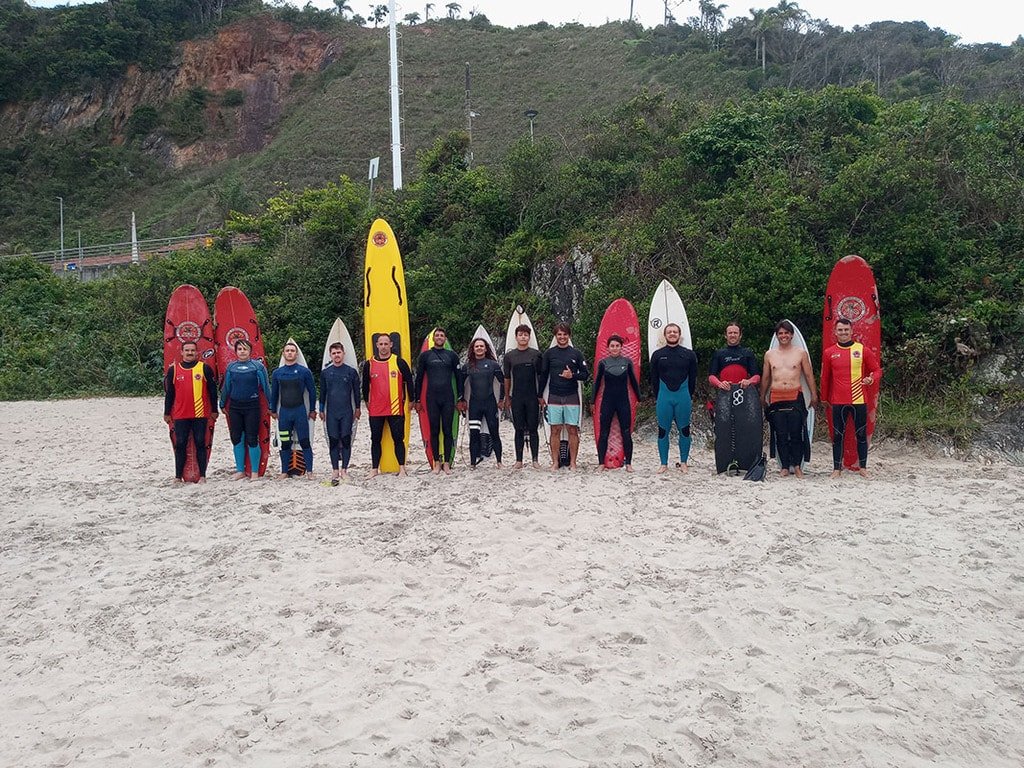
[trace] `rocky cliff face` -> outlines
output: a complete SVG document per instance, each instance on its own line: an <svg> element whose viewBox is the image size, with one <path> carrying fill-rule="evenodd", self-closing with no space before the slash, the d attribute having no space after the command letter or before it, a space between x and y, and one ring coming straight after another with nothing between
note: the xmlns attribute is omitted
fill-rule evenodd
<svg viewBox="0 0 1024 768"><path fill-rule="evenodd" d="M133 65L119 81L87 93L67 94L44 101L0 106L0 139L9 140L32 133L56 133L94 126L100 120L109 120L116 141L123 141L128 120L139 106L150 106L159 110L162 105L197 86L212 94L205 115L208 130L203 138L183 148L158 135L149 136L144 146L172 167L215 161L262 149L269 141L287 101L295 75L318 72L337 58L341 49L339 42L314 30L295 30L285 24L267 19L250 19L220 30L211 38L184 42L170 65L159 71L143 71ZM239 106L221 106L218 99L228 90L240 90L244 98Z"/></svg>

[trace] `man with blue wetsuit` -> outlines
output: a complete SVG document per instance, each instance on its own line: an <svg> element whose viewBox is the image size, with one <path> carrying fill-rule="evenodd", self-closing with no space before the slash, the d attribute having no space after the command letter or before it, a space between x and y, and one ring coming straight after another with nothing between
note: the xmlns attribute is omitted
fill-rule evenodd
<svg viewBox="0 0 1024 768"><path fill-rule="evenodd" d="M650 382L656 397L656 416L658 424L658 445L661 464L658 473L667 471L671 427L674 422L678 430L679 460L676 467L687 473L689 455L692 443L691 431L692 397L696 387L697 359L694 352L680 344L681 330L677 324L669 323L664 330L666 345L653 352L650 361Z"/></svg>
<svg viewBox="0 0 1024 768"><path fill-rule="evenodd" d="M282 469L281 478L288 478L295 441L301 446L305 473L311 478L313 457L308 419L316 419L317 396L313 376L308 368L298 363L298 347L291 341L284 346L282 353L284 364L274 371L271 378L270 416L278 422L278 432L289 434L290 438L287 442L288 448L281 448Z"/></svg>
<svg viewBox="0 0 1024 768"><path fill-rule="evenodd" d="M220 406L223 411L226 405L230 436L233 447L236 472L231 479L239 480L245 477L245 462L248 455L252 478L257 478L262 453L259 445L260 393L270 402L270 388L266 369L261 361L251 359L252 346L248 340L240 339L234 345L236 360L231 362L225 371L220 397Z"/></svg>
<svg viewBox="0 0 1024 768"><path fill-rule="evenodd" d="M361 413L359 406L360 390L360 377L355 368L344 363L345 349L339 341L329 346L331 363L320 372L320 418L325 422L328 439L332 473L331 486L337 486L342 478L347 479L351 454L354 419L360 419Z"/></svg>

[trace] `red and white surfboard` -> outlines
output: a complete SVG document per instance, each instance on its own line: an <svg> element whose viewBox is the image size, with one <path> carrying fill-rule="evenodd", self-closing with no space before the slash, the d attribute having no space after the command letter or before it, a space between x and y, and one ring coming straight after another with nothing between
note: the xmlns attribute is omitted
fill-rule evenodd
<svg viewBox="0 0 1024 768"><path fill-rule="evenodd" d="M610 336L617 335L623 339L622 355L631 360L638 380L640 375L641 335L639 320L635 308L628 300L621 298L611 303L604 315L598 331L597 345L594 357L594 376L600 361L608 356L607 341ZM605 464L606 468L617 468L624 465L624 450L621 431L617 419L613 419L610 429ZM593 416L594 422L595 441L600 440L600 412L604 388L595 399ZM631 429L635 423L637 400L630 388L629 393L631 412Z"/></svg>

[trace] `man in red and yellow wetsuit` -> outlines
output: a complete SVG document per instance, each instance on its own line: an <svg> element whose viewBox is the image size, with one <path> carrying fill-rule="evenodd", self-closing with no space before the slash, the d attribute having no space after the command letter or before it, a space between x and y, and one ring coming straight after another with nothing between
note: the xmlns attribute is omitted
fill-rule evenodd
<svg viewBox="0 0 1024 768"><path fill-rule="evenodd" d="M391 434L400 476L406 475L405 423L407 403L413 400L413 376L407 362L392 353L392 340L388 335L381 333L375 339L376 355L363 362L361 375L363 399L366 403L371 436L372 478L378 474L382 453L382 441L384 426L388 426Z"/></svg>
<svg viewBox="0 0 1024 768"><path fill-rule="evenodd" d="M863 477L867 478L867 406L862 386L873 384L882 374L880 364L873 350L854 340L851 321L841 317L835 324L836 344L825 350L822 363L820 400L832 407L834 469L830 477L837 478L841 475L843 458L844 440L849 418L853 419L859 463L858 473Z"/></svg>
<svg viewBox="0 0 1024 768"><path fill-rule="evenodd" d="M202 484L205 480L208 458L206 441L207 437L208 419L218 417L215 375L209 365L199 361L197 345L193 342L182 342L181 361L169 367L164 380L165 395L164 421L174 428L175 482L182 482L187 456L187 448L190 440L194 442L196 459Z"/></svg>

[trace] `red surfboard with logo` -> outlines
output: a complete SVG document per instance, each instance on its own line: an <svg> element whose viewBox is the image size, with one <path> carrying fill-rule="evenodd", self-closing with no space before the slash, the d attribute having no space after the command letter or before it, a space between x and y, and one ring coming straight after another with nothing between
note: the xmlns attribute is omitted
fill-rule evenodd
<svg viewBox="0 0 1024 768"><path fill-rule="evenodd" d="M182 342L191 341L197 344L200 361L210 365L216 376L217 372L213 326L206 300L198 289L191 285L181 285L172 292L166 311L164 329L164 371L181 360L180 350ZM183 476L184 482L198 482L200 475L194 447L190 440L187 450L187 456ZM209 418L206 441L208 457L212 446L216 419ZM174 427L170 424L170 443L175 444Z"/></svg>
<svg viewBox="0 0 1024 768"><path fill-rule="evenodd" d="M823 313L822 351L837 343L834 331L835 320L845 318L852 323L854 339L873 351L881 363L882 358L880 305L876 283L872 270L864 259L856 255L848 255L839 260L833 268L827 285ZM877 415L880 384L877 378L872 384L864 386L864 396L867 407L867 431L869 442L874 431ZM843 465L849 469L855 469L859 467L854 430L850 428L845 432ZM831 408L827 408L826 413L830 436L834 435Z"/></svg>
<svg viewBox="0 0 1024 768"><path fill-rule="evenodd" d="M236 287L229 286L222 289L216 298L214 308L214 333L218 366L221 376L226 372L228 364L236 360L234 345L240 339L248 340L252 346L252 359L258 360L267 366L264 345L258 322L250 302L244 293ZM262 477L265 473L270 453L270 424L269 405L265 397L260 394L260 411L259 442L261 454L257 475ZM251 476L252 469L246 453L245 475ZM227 403L225 409L225 417L227 417Z"/></svg>
<svg viewBox="0 0 1024 768"><path fill-rule="evenodd" d="M621 298L611 303L605 313L599 328L594 359L594 376L601 360L608 356L607 341L610 336L617 335L623 339L622 355L632 361L635 374L639 381L640 373L641 347L641 336L639 320L635 308L628 300ZM618 468L623 466L625 457L620 427L617 419L613 419L610 429L605 464L606 468ZM595 399L593 416L595 440L600 441L600 414L604 387ZM631 430L635 423L637 400L630 387L629 392L631 412Z"/></svg>

